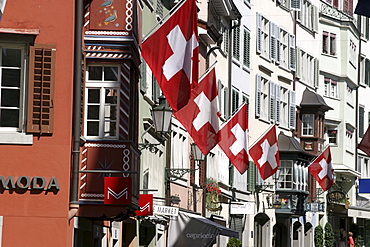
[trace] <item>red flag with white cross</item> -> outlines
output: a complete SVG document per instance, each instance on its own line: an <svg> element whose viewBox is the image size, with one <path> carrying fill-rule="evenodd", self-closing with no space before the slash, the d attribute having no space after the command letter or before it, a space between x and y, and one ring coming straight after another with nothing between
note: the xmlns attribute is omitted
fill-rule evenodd
<svg viewBox="0 0 370 247"><path fill-rule="evenodd" d="M199 49L197 25L198 20L195 0L185 0L185 2L150 36L142 43L142 55L152 71L163 93L172 109L176 111L186 105L190 97L191 89L197 85L198 81L198 65Z"/></svg>
<svg viewBox="0 0 370 247"><path fill-rule="evenodd" d="M331 155L330 146L326 146L328 147L318 156L314 159L308 167L309 172L310 172L319 184L324 191L326 191L333 185L334 181L334 170L332 166L332 160Z"/></svg>
<svg viewBox="0 0 370 247"><path fill-rule="evenodd" d="M224 125L220 131L221 140L218 144L224 152L231 162L242 175L248 168L249 157L248 156L248 112L247 114L248 109L247 105L243 104L236 114Z"/></svg>
<svg viewBox="0 0 370 247"><path fill-rule="evenodd" d="M185 128L203 154L207 154L212 148L216 146L220 139L219 132L219 124L220 120L219 118L220 114L218 108L218 92L216 82L215 68L213 68L205 75L196 88L193 89L188 104L180 110L174 113L174 115L181 123Z"/></svg>
<svg viewBox="0 0 370 247"><path fill-rule="evenodd" d="M273 175L277 171L280 164L280 159L278 147L278 140L276 134L276 128L274 124L249 150L249 153L259 171L261 178L264 180Z"/></svg>

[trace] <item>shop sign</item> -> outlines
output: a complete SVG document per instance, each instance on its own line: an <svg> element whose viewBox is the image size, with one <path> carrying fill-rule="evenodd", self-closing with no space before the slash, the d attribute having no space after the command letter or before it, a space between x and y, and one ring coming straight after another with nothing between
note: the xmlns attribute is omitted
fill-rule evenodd
<svg viewBox="0 0 370 247"><path fill-rule="evenodd" d="M30 178L32 177L26 176L20 176L15 180L12 175L7 177L1 176L0 177L0 190L11 190L15 189L30 190L37 190L56 191L60 189L59 185L57 181L56 177L51 177L48 183L46 183L46 179L43 177L37 176Z"/></svg>
<svg viewBox="0 0 370 247"><path fill-rule="evenodd" d="M138 203L139 203L140 210L136 210L135 212L137 216L141 216L152 215L153 213L153 194L140 194Z"/></svg>
<svg viewBox="0 0 370 247"><path fill-rule="evenodd" d="M332 191L327 194L327 198L329 202L340 202L346 199L346 195L343 192L339 191Z"/></svg>
<svg viewBox="0 0 370 247"><path fill-rule="evenodd" d="M153 213L156 214L161 215L174 216L178 216L179 208L175 207L163 206L154 205L153 208Z"/></svg>
<svg viewBox="0 0 370 247"><path fill-rule="evenodd" d="M305 211L320 212L324 212L324 203L306 203L305 206Z"/></svg>
<svg viewBox="0 0 370 247"><path fill-rule="evenodd" d="M104 204L131 204L132 192L132 178L130 177L105 177L104 180Z"/></svg>
<svg viewBox="0 0 370 247"><path fill-rule="evenodd" d="M254 203L246 202L239 202L231 204L231 214L254 214L254 208L255 204Z"/></svg>

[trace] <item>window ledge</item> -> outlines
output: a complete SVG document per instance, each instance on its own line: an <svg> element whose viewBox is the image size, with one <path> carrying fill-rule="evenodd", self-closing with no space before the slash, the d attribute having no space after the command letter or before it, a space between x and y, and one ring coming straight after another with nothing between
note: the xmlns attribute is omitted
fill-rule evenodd
<svg viewBox="0 0 370 247"><path fill-rule="evenodd" d="M31 134L19 133L13 132L15 133L1 133L0 131L0 144L6 144L25 145L32 145L33 143L33 135Z"/></svg>

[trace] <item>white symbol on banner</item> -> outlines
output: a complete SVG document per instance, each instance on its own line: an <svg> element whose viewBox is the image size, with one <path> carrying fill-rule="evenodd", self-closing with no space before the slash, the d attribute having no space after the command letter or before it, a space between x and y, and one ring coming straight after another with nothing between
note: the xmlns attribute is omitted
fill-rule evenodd
<svg viewBox="0 0 370 247"><path fill-rule="evenodd" d="M277 143L271 146L270 145L267 139L265 139L263 143L261 145L262 151L263 153L261 157L258 161L261 167L266 163L266 160L270 165L273 170L274 169L277 167L277 163L275 157L276 154L278 150L277 145Z"/></svg>
<svg viewBox="0 0 370 247"><path fill-rule="evenodd" d="M149 202L142 207L140 207L140 211L143 212L146 210L148 210L148 212L152 211L150 209L150 203Z"/></svg>
<svg viewBox="0 0 370 247"><path fill-rule="evenodd" d="M208 122L210 123L215 131L218 132L219 129L218 116L216 113L218 112L218 97L216 97L211 101L207 98L203 91L194 99L194 101L197 105L200 111L196 117L193 121L193 125L197 132L200 129Z"/></svg>
<svg viewBox="0 0 370 247"><path fill-rule="evenodd" d="M322 169L319 173L318 175L320 179L322 179L327 175L330 179L334 179L332 177L332 173L330 168L333 166L331 166L331 162L329 163L328 164L324 158L323 158L319 163L322 168Z"/></svg>
<svg viewBox="0 0 370 247"><path fill-rule="evenodd" d="M236 139L234 143L230 146L230 150L233 154L235 156L241 151L244 149L247 153L247 149L248 143L247 145L248 135L248 130L246 130L244 131L238 122L231 130Z"/></svg>
<svg viewBox="0 0 370 247"><path fill-rule="evenodd" d="M107 199L109 199L109 195L113 196L114 198L118 200L119 199L124 195L126 195L126 199L128 199L128 188L123 189L121 192L117 193L110 188L108 187Z"/></svg>

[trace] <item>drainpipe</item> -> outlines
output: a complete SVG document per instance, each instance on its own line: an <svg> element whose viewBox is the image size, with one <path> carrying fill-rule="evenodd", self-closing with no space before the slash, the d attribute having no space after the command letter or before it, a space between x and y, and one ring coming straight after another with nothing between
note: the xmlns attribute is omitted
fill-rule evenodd
<svg viewBox="0 0 370 247"><path fill-rule="evenodd" d="M355 113L356 111L356 116L355 120L356 120L355 124L357 131L356 130L357 134L355 136L355 142L356 144L360 142L358 142L359 137L358 133L359 121L359 93L358 91L360 87L361 79L361 53L362 49L361 40L362 18L362 16L361 15L358 21L359 37L359 48L357 72L358 72L357 77L358 75L356 91L355 107L356 105ZM359 170L358 169L358 150L359 149L355 148L355 171ZM357 188L356 190L356 195L357 193Z"/></svg>
<svg viewBox="0 0 370 247"><path fill-rule="evenodd" d="M76 214L79 208L78 199L79 166L80 152L80 134L81 112L81 94L82 54L82 38L83 16L83 0L75 0L75 26L74 49L74 74L73 81L74 85L73 90L73 108L72 137L73 141L72 160L72 173L70 195L69 215L69 219L72 219Z"/></svg>

